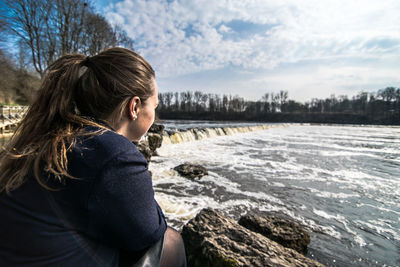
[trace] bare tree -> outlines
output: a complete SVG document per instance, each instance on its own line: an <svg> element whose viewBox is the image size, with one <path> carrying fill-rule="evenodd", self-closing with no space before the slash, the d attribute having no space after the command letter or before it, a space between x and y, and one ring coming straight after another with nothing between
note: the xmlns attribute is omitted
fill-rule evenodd
<svg viewBox="0 0 400 267"><path fill-rule="evenodd" d="M281 90L279 93L280 104L281 108L286 102L288 98L288 91Z"/></svg>
<svg viewBox="0 0 400 267"><path fill-rule="evenodd" d="M179 97L179 93L177 92L176 91L174 95L175 101L175 110L178 111L179 111L180 106Z"/></svg>
<svg viewBox="0 0 400 267"><path fill-rule="evenodd" d="M171 109L170 108L172 104L173 93L172 92L168 92L164 94L165 96L165 104L167 109Z"/></svg>
<svg viewBox="0 0 400 267"><path fill-rule="evenodd" d="M127 35L126 31L123 30L121 26L117 24L118 25L114 25L113 29L115 33L117 40L117 45L119 45L129 49L134 50L134 41Z"/></svg>
<svg viewBox="0 0 400 267"><path fill-rule="evenodd" d="M224 94L222 98L222 110L226 112L228 112L229 104L228 96Z"/></svg>
<svg viewBox="0 0 400 267"><path fill-rule="evenodd" d="M8 25L7 20L2 16L0 16L0 41L1 45L5 42L6 38L4 37L8 34L6 34Z"/></svg>
<svg viewBox="0 0 400 267"><path fill-rule="evenodd" d="M48 64L51 57L48 46L51 46L51 42L45 41L47 36L51 34L45 32L50 30L47 26L50 18L53 7L52 1L38 0L6 0L5 3L7 6L7 11L2 11L2 17L8 21L10 33L24 42L31 51L32 63L36 71L41 75L43 75L44 70Z"/></svg>
<svg viewBox="0 0 400 267"><path fill-rule="evenodd" d="M82 45L85 33L84 32L84 28L87 15L92 13L91 8L88 3L81 0L56 0L55 23L59 37L59 41L60 45L59 51L61 55L69 53L78 52Z"/></svg>
<svg viewBox="0 0 400 267"><path fill-rule="evenodd" d="M209 112L213 112L217 111L217 105L216 100L213 94L208 94L208 100Z"/></svg>
<svg viewBox="0 0 400 267"><path fill-rule="evenodd" d="M93 55L111 46L121 45L133 49L133 42L119 26L112 27L103 16L96 14L90 2L81 0L4 0L4 4L5 8L1 11L0 22L0 30L3 22L7 21L8 34L17 42L21 41L29 48L31 56L31 63L36 71L42 76L45 69L50 64L58 57L68 53L82 53Z"/></svg>
<svg viewBox="0 0 400 267"><path fill-rule="evenodd" d="M201 101L201 105L202 111L205 111L207 107L207 103L209 96L208 94L202 94Z"/></svg>
<svg viewBox="0 0 400 267"><path fill-rule="evenodd" d="M194 94L194 103L195 111L200 111L201 106L202 92L198 91L195 91Z"/></svg>
<svg viewBox="0 0 400 267"><path fill-rule="evenodd" d="M91 13L93 14L88 14L85 26L86 33L85 36L85 43L86 49L84 52L90 55L94 55L98 53L106 48L117 45L117 38L115 32L111 26L101 14L95 14Z"/></svg>
<svg viewBox="0 0 400 267"><path fill-rule="evenodd" d="M243 98L238 96L239 95L235 95L234 97L230 99L230 110L233 112L243 112L245 109L244 99Z"/></svg>
<svg viewBox="0 0 400 267"><path fill-rule="evenodd" d="M269 93L265 93L262 97L262 102L264 102L263 108L262 108L266 113L270 111L270 101L269 99L270 95Z"/></svg>

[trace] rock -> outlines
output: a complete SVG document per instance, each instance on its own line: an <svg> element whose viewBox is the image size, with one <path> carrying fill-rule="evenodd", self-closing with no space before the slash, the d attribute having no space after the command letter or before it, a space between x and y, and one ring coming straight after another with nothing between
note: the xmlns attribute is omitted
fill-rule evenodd
<svg viewBox="0 0 400 267"><path fill-rule="evenodd" d="M225 266L324 266L313 260L309 259L292 249L286 248L258 233L253 232L246 228L240 225L232 219L224 216L219 212L211 209L202 209L197 215L184 226L181 234L184 239L188 266L198 267Z"/></svg>
<svg viewBox="0 0 400 267"><path fill-rule="evenodd" d="M165 128L165 126L160 124L156 124L154 122L148 131L148 133L156 133L161 135L161 137Z"/></svg>
<svg viewBox="0 0 400 267"><path fill-rule="evenodd" d="M259 233L272 240L275 241L285 247L294 249L294 250L305 255L307 252L307 247L310 242L310 238L308 233L304 229L301 225L289 219L283 218L270 214L264 217L250 215L242 216L239 220L239 224L252 231Z"/></svg>
<svg viewBox="0 0 400 267"><path fill-rule="evenodd" d="M153 153L154 154L157 148L161 147L163 139L162 135L157 133L148 133L147 136L148 145L150 149Z"/></svg>
<svg viewBox="0 0 400 267"><path fill-rule="evenodd" d="M138 149L143 155L148 162L150 162L151 156L153 155L153 151L150 149L147 141L142 142L136 143L135 144Z"/></svg>
<svg viewBox="0 0 400 267"><path fill-rule="evenodd" d="M146 140L144 141L140 141L139 143L135 142L134 142L137 147L139 150L144 156L149 163L151 158L151 157L157 154L156 151L157 148L161 147L162 144L164 127L163 125L153 124L150 128L146 136Z"/></svg>
<svg viewBox="0 0 400 267"><path fill-rule="evenodd" d="M203 166L199 165L192 164L188 163L184 163L184 164L179 165L174 168L181 176L189 178L198 178L208 174L208 171Z"/></svg>
<svg viewBox="0 0 400 267"><path fill-rule="evenodd" d="M170 136L178 132L177 130L165 130L165 132L166 132L168 136Z"/></svg>

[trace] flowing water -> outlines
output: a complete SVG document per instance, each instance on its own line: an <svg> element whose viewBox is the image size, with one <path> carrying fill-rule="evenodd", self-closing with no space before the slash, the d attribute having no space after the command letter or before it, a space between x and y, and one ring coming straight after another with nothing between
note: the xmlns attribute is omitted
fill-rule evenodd
<svg viewBox="0 0 400 267"><path fill-rule="evenodd" d="M290 216L305 225L310 233L311 242L307 256L315 259L329 266L400 266L400 127L360 126L343 126L283 125L276 124L269 129L223 136L209 134L212 138L174 144L165 144L158 150L159 156L153 157L150 166L153 176L156 198L164 210L169 223L179 229L202 208L209 207L222 210L226 214L236 219L249 212L259 214L266 211L280 212ZM209 174L200 179L190 180L179 176L172 168L184 162L201 164L209 170ZM177 128L184 129L192 127L228 127L227 124L190 124L177 121L166 122L167 129Z"/></svg>

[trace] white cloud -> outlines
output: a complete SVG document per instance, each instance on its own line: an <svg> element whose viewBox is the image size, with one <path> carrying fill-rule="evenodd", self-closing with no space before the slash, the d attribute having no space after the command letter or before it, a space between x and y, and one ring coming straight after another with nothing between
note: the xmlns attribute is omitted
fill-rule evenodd
<svg viewBox="0 0 400 267"><path fill-rule="evenodd" d="M232 32L232 29L223 24L218 28L218 30L219 32L224 33L228 33Z"/></svg>
<svg viewBox="0 0 400 267"><path fill-rule="evenodd" d="M385 58L399 58L400 52L400 0L352 0L282 0L278 1L250 0L233 1L229 0L210 1L206 0L178 0L170 2L163 0L125 0L111 5L105 9L106 17L114 23L123 24L124 28L135 41L137 49L155 67L158 77L167 78L209 70L216 70L232 66L249 70L275 70L283 65L305 62L315 62L315 64L324 64L328 62L340 62L346 66L343 71L358 71L356 62L375 59L380 62ZM243 23L244 27L259 25L256 31L245 30L239 31L233 26L228 24L234 21ZM326 76L340 78L333 73L316 73L321 81ZM370 67L365 73L369 73L374 67ZM348 83L352 79L345 79ZM338 85L335 81L332 86Z"/></svg>

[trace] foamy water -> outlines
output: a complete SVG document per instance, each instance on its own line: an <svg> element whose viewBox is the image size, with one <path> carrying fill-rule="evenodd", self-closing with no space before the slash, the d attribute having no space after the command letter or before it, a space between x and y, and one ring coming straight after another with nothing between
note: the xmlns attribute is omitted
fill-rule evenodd
<svg viewBox="0 0 400 267"><path fill-rule="evenodd" d="M249 212L277 211L288 215L307 226L312 238L308 256L328 265L339 266L400 266L400 128L390 127L320 126L290 125L289 127L275 127L265 130L210 138L176 144L164 145L158 150L159 156L153 157L150 165L157 199L164 211L170 224L178 228L196 215L202 208L209 207L215 208L236 219ZM183 162L189 162L203 165L209 170L209 174L200 179L191 180L181 177L172 169ZM187 129L195 126L173 122L167 126ZM224 125L210 125L214 127L227 127Z"/></svg>

